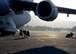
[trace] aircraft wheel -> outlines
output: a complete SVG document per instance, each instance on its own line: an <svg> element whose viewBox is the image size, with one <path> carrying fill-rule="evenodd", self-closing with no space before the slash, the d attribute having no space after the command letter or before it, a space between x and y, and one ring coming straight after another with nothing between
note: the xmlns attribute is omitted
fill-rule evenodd
<svg viewBox="0 0 76 54"><path fill-rule="evenodd" d="M30 36L30 32L28 30L26 34L29 36Z"/></svg>

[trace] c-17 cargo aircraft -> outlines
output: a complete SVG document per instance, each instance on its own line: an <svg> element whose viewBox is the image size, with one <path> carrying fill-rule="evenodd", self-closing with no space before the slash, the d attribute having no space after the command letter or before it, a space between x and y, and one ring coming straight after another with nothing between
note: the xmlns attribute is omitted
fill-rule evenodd
<svg viewBox="0 0 76 54"><path fill-rule="evenodd" d="M63 13L72 14L76 14L76 10L75 9L71 9L62 7L58 7L53 4L52 1L41 1L40 3L36 3L32 1L34 0L0 0L0 35L6 35L15 34L18 28L19 28L23 26L31 20L30 11L33 11L35 14L37 16L41 19L47 21L52 21L56 19L58 15L58 13Z"/></svg>

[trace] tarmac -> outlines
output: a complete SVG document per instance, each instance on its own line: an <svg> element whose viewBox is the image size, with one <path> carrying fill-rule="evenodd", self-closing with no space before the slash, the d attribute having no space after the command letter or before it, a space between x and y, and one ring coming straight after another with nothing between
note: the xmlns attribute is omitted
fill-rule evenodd
<svg viewBox="0 0 76 54"><path fill-rule="evenodd" d="M68 32L55 31L57 32L51 31L31 31L30 33L30 37L23 38L23 36L19 36L18 32L16 35L10 36L0 37L0 54L76 54L76 40L75 35L76 35L75 33L74 38L65 38L65 36L67 33Z"/></svg>

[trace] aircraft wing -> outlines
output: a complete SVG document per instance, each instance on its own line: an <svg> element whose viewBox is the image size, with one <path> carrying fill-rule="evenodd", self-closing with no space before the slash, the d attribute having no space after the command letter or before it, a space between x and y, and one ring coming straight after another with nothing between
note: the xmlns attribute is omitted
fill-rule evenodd
<svg viewBox="0 0 76 54"><path fill-rule="evenodd" d="M59 13L63 13L70 14L76 14L76 9L73 9L61 7L57 7Z"/></svg>

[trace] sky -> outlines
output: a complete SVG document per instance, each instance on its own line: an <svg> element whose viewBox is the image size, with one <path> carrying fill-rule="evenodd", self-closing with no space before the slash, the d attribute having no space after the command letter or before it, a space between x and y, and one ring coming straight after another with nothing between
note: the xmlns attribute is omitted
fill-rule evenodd
<svg viewBox="0 0 76 54"><path fill-rule="evenodd" d="M27 25L38 26L40 25L41 26L56 27L61 28L61 27L66 28L73 28L71 27L76 26L76 15L72 15L70 14L68 18L67 15L68 14L65 14L59 13L57 19L51 22L52 21L48 22L44 21L40 19L36 16L35 16L33 12L31 12L32 19L31 20ZM75 4L76 6L76 0L51 0L56 6L65 7L69 8L76 9ZM43 0L35 0L33 1L38 3Z"/></svg>

